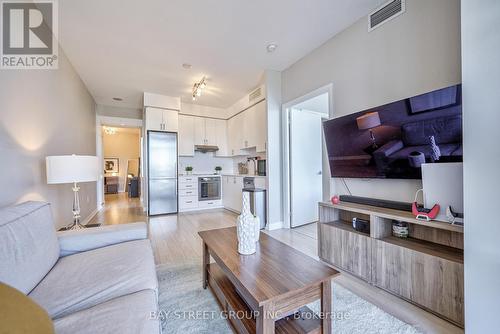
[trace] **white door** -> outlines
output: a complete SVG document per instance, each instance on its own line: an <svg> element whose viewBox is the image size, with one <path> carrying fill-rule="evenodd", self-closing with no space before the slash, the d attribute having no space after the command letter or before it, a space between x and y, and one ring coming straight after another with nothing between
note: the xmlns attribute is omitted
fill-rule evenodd
<svg viewBox="0 0 500 334"><path fill-rule="evenodd" d="M319 114L302 110L292 109L290 113L290 196L291 226L294 227L318 221L318 202L322 201L322 120Z"/></svg>

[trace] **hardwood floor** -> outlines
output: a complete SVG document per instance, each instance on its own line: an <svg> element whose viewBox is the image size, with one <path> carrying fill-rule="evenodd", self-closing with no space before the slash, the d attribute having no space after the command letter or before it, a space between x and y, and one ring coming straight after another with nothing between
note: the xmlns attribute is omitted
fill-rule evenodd
<svg viewBox="0 0 500 334"><path fill-rule="evenodd" d="M139 199L130 199L123 193L115 195L106 195L106 205L89 223L117 224L141 221L149 223L150 236L154 251L156 264L173 263L202 263L202 246L201 239L198 235L198 231L234 226L237 215L227 210L220 209L154 217L149 218L143 212ZM448 322L394 296L382 290L372 286L346 273L339 276L334 281L357 295L405 322L413 325L425 333L464 333L463 329L459 328ZM311 224L292 229L283 229L264 232L308 255L317 259L317 229L316 224Z"/></svg>

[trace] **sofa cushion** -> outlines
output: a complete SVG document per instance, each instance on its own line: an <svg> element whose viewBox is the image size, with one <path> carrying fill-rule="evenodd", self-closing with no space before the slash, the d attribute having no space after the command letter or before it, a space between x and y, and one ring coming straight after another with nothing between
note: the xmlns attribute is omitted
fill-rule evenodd
<svg viewBox="0 0 500 334"><path fill-rule="evenodd" d="M61 258L50 272L30 294L33 299L46 309L52 318L57 318L84 309L88 308L117 297L148 289L157 290L157 280L152 250L149 239L122 243L72 255Z"/></svg>
<svg viewBox="0 0 500 334"><path fill-rule="evenodd" d="M462 139L462 120L461 115L456 115L454 116L442 117L407 123L402 125L402 139L406 147L407 146L427 145L430 143L429 136L434 135L437 144L456 143L461 145Z"/></svg>
<svg viewBox="0 0 500 334"><path fill-rule="evenodd" d="M36 286L51 269L59 258L59 246L49 203L39 202L27 202L18 205L0 209L0 281L5 283L27 294Z"/></svg>
<svg viewBox="0 0 500 334"><path fill-rule="evenodd" d="M54 321L56 333L61 334L84 334L107 333L133 334L140 333L160 333L160 325L158 320L153 316L157 311L157 298L156 293L152 290L145 290L125 296L116 298L98 305L69 315L58 319Z"/></svg>

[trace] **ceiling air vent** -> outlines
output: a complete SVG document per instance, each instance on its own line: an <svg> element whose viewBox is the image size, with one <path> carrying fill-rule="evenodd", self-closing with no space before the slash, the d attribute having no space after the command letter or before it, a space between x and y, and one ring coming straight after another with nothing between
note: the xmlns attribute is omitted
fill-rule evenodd
<svg viewBox="0 0 500 334"><path fill-rule="evenodd" d="M368 16L368 30L369 32L379 27L385 23L402 14L405 12L405 0L394 0L386 3L379 8L373 12Z"/></svg>
<svg viewBox="0 0 500 334"><path fill-rule="evenodd" d="M262 95L262 90L260 86L259 88L258 88L249 94L249 102L255 101L255 100L260 98Z"/></svg>

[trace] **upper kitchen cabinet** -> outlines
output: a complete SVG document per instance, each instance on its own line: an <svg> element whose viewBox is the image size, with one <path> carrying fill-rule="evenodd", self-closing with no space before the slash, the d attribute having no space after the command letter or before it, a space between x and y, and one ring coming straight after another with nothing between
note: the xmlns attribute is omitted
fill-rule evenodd
<svg viewBox="0 0 500 334"><path fill-rule="evenodd" d="M216 136L216 142L219 149L216 153L217 156L225 157L223 156L229 156L228 147L227 121L223 120L216 120L215 124Z"/></svg>
<svg viewBox="0 0 500 334"><path fill-rule="evenodd" d="M179 156L194 156L195 128L195 121L196 117L185 115L179 115L179 123L178 140L179 138L178 144Z"/></svg>
<svg viewBox="0 0 500 334"><path fill-rule="evenodd" d="M267 106L266 101L262 101L255 105L255 132L254 136L256 151L259 152L266 152L267 148Z"/></svg>
<svg viewBox="0 0 500 334"><path fill-rule="evenodd" d="M245 148L244 147L244 137L243 132L245 127L244 122L243 114L241 113L236 115L229 119L227 124L228 130L228 148L230 156L237 156L242 154L241 149Z"/></svg>
<svg viewBox="0 0 500 334"><path fill-rule="evenodd" d="M178 112L180 109L180 97L173 97L145 92L143 97L144 103L144 122L146 130L150 130L172 132L178 132Z"/></svg>
<svg viewBox="0 0 500 334"><path fill-rule="evenodd" d="M216 153L217 156L227 156L227 122L224 120L212 118L200 117L194 117L194 136L193 134L194 141L194 145L211 146L216 146L220 149Z"/></svg>
<svg viewBox="0 0 500 334"><path fill-rule="evenodd" d="M146 107L144 114L145 122L145 126L146 130L150 130L170 132L178 132L178 111L176 110L163 109L151 107Z"/></svg>
<svg viewBox="0 0 500 334"><path fill-rule="evenodd" d="M206 129L205 118L199 117L194 117L194 145L208 145L208 142L206 134Z"/></svg>
<svg viewBox="0 0 500 334"><path fill-rule="evenodd" d="M218 146L217 145L217 124L218 120L209 118L205 118L205 136L207 144L208 145Z"/></svg>
<svg viewBox="0 0 500 334"><path fill-rule="evenodd" d="M228 124L228 138L229 154L233 156L238 155L244 155L244 150L252 148L255 148L257 152L266 152L267 133L266 110L266 104L265 100L254 105L229 119Z"/></svg>

